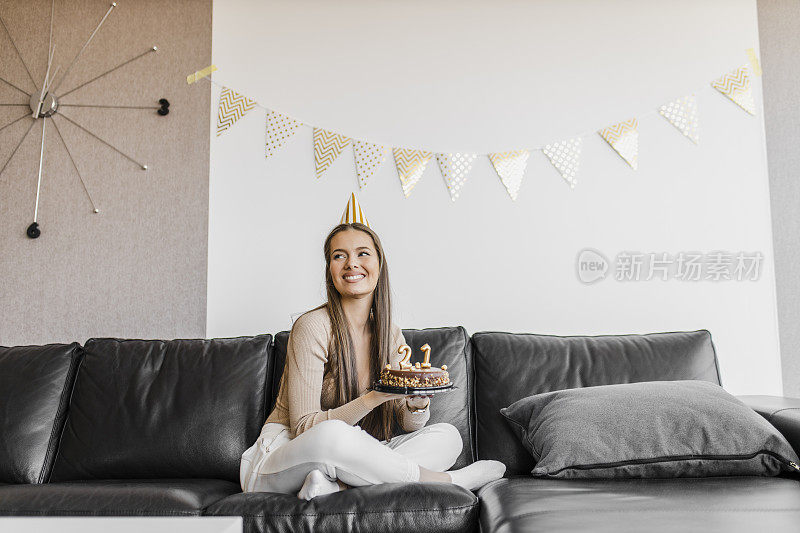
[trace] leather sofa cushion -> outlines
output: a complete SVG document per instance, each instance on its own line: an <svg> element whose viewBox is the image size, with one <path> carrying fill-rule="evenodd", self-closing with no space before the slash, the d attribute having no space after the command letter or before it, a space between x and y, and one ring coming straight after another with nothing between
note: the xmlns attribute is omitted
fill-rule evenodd
<svg viewBox="0 0 800 533"><path fill-rule="evenodd" d="M7 516L171 516L176 515L199 516L209 505L241 490L238 484L223 480L207 479L113 480L77 481L36 485L0 486L0 515Z"/></svg>
<svg viewBox="0 0 800 533"><path fill-rule="evenodd" d="M697 331L623 335L579 336L561 336L496 332L478 332L471 337L474 348L477 459L497 459L507 465L506 476L530 473L534 466L534 460L517 439L499 410L525 397L549 391L589 386L662 380L704 380L720 385L715 353L710 334L706 329Z"/></svg>
<svg viewBox="0 0 800 533"><path fill-rule="evenodd" d="M266 418L265 407L269 392L271 334L250 337L211 339L147 340L91 339L85 343L85 356L76 378L69 414L53 470L52 481L101 479L212 478L238 482L241 454L255 441Z"/></svg>
<svg viewBox="0 0 800 533"><path fill-rule="evenodd" d="M800 455L800 398L777 396L751 395L742 395L736 397L757 412L781 432L796 452Z"/></svg>
<svg viewBox="0 0 800 533"><path fill-rule="evenodd" d="M516 476L492 482L479 489L481 531L488 533L497 531L557 532L590 531L600 533L664 533L669 532L748 533L763 531L773 533L796 532L800 523L800 484L797 480L780 477L723 477L655 479L593 480L555 480Z"/></svg>
<svg viewBox="0 0 800 533"><path fill-rule="evenodd" d="M452 468L457 469L474 462L474 412L472 401L474 382L472 371L472 350L466 330L461 326L419 329L403 329L403 335L406 342L416 354L421 354L419 348L427 342L431 347L430 363L434 366L447 365L451 380L457 389L435 395L431 399L429 425L438 422L448 422L460 430L463 444L462 451ZM289 331L283 331L276 334L274 348L275 362L272 386L273 395L268 412L274 408L285 363ZM403 433L399 425L395 424L395 434Z"/></svg>
<svg viewBox="0 0 800 533"><path fill-rule="evenodd" d="M218 516L243 516L244 532L289 531L339 532L350 531L406 531L418 533L478 532L479 501L471 491L449 483L386 483L353 488L305 501L293 495L264 492L241 493L226 498L210 506L204 514Z"/></svg>
<svg viewBox="0 0 800 533"><path fill-rule="evenodd" d="M49 475L59 437L63 428L67 406L76 371L83 353L78 343L36 346L0 347L0 410L3 414L0 418L0 482L11 483L43 483Z"/></svg>

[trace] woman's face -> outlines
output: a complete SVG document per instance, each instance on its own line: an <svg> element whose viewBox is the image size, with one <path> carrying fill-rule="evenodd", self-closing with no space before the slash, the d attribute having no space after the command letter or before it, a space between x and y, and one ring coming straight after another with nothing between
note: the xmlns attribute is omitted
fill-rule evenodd
<svg viewBox="0 0 800 533"><path fill-rule="evenodd" d="M379 262L372 238L368 234L361 231L349 229L339 232L332 238L331 243L330 271L335 287L342 297L362 297L372 293L376 287L379 275Z"/></svg>

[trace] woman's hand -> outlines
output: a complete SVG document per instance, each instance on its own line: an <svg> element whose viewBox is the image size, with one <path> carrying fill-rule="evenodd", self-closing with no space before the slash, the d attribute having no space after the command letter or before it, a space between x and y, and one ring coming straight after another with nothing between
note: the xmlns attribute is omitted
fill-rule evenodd
<svg viewBox="0 0 800 533"><path fill-rule="evenodd" d="M432 395L410 395L394 393L387 393L371 390L364 395L365 399L372 408L376 407L387 401L394 400L400 398L406 398L411 406L423 408L425 406Z"/></svg>
<svg viewBox="0 0 800 533"><path fill-rule="evenodd" d="M406 401L408 406L413 407L417 409L421 409L428 406L432 395L406 395Z"/></svg>
<svg viewBox="0 0 800 533"><path fill-rule="evenodd" d="M403 394L379 392L374 390L371 390L365 394L364 397L370 407L374 408L382 404L387 401L405 397L406 395Z"/></svg>

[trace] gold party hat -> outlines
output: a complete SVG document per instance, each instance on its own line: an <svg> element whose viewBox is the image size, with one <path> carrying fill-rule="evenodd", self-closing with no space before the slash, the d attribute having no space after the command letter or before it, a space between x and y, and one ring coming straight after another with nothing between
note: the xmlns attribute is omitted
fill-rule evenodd
<svg viewBox="0 0 800 533"><path fill-rule="evenodd" d="M369 227L368 221L354 193L352 193L343 214L340 223L348 223L359 222L364 224Z"/></svg>

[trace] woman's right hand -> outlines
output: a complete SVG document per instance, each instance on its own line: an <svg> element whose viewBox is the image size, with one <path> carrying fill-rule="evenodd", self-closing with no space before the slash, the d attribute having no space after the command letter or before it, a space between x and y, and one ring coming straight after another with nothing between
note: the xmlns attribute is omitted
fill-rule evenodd
<svg viewBox="0 0 800 533"><path fill-rule="evenodd" d="M371 390L364 395L365 399L370 406L374 408L382 404L387 401L406 397L405 394L379 392L374 390Z"/></svg>

